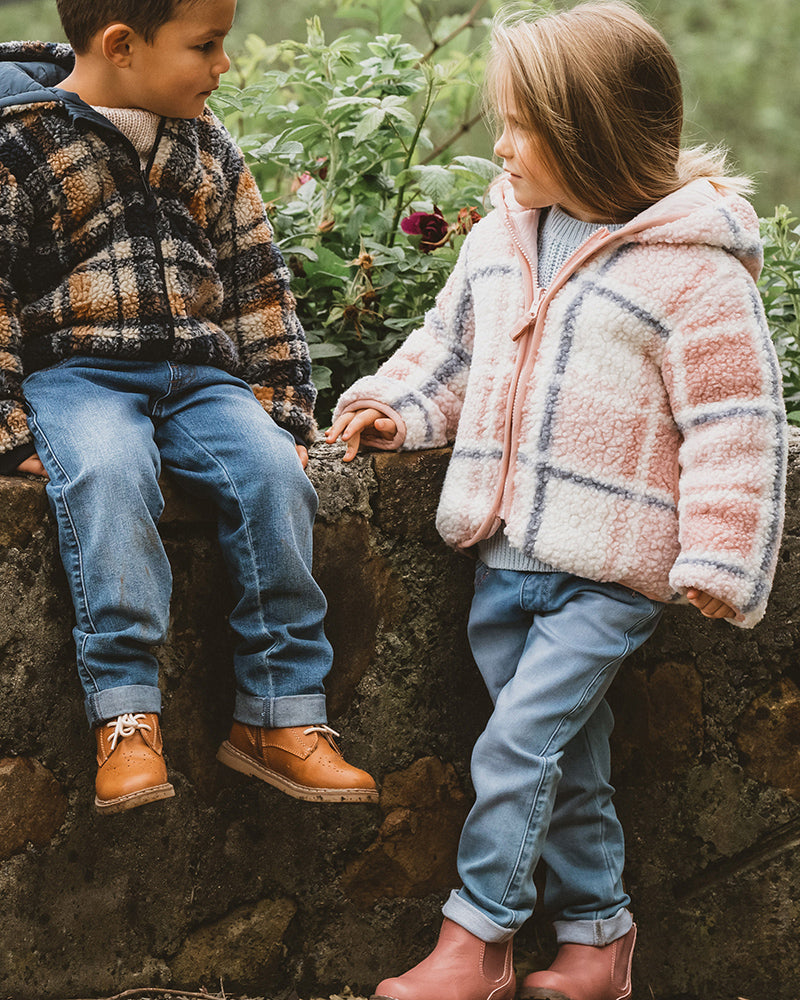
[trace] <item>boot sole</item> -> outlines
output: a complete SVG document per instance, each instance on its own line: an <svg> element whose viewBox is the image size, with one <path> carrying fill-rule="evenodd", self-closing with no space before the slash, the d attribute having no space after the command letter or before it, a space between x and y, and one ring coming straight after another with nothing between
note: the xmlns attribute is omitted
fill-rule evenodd
<svg viewBox="0 0 800 1000"><path fill-rule="evenodd" d="M488 995L487 1000L492 1000L498 993L504 995L513 996L513 992L509 995L503 991L507 991L509 983L504 986L498 987ZM373 994L368 1000L397 1000L397 998L388 996L383 994ZM571 998L566 997L561 994L553 994L553 1000L571 1000Z"/></svg>
<svg viewBox="0 0 800 1000"><path fill-rule="evenodd" d="M536 988L532 990L523 990L518 993L516 1000L574 1000L574 998L557 990L551 990ZM628 992L616 999L618 1000L626 1000L632 995Z"/></svg>
<svg viewBox="0 0 800 1000"><path fill-rule="evenodd" d="M239 750L226 740L220 747L217 754L217 760L228 767L245 775L257 778L285 793L300 800L316 802L346 802L373 803L378 801L378 793L376 789L360 789L314 788L298 784L261 764Z"/></svg>
<svg viewBox="0 0 800 1000"><path fill-rule="evenodd" d="M574 1000L574 998L558 990L535 987L536 988L522 989L517 994L516 1000ZM615 1000L629 1000L632 991L628 991L618 996Z"/></svg>
<svg viewBox="0 0 800 1000"><path fill-rule="evenodd" d="M111 814L124 811L159 800L170 798L175 796L174 787L168 783L150 787L109 800L105 800L95 797L95 806L98 813L105 814Z"/></svg>
<svg viewBox="0 0 800 1000"><path fill-rule="evenodd" d="M574 1000L558 990L537 989L530 990L523 990L518 993L517 1000Z"/></svg>

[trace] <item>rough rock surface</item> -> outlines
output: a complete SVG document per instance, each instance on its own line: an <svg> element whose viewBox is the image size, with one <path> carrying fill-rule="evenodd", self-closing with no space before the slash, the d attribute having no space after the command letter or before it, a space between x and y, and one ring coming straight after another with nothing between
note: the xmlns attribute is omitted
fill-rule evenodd
<svg viewBox="0 0 800 1000"><path fill-rule="evenodd" d="M446 550L433 531L433 512L448 453L367 456L345 468L334 450L317 449L308 470L320 496L314 569L329 600L328 630L337 654L329 685L331 719L349 759L370 769L383 784L379 806L301 803L217 765L214 754L229 725L233 691L225 610L230 602L210 510L164 486L168 502L161 530L175 574L170 638L161 651L165 746L176 798L116 816L98 817L92 807L94 762L73 661L71 609L42 484L30 479L0 479L0 896L0 997L25 1000L107 995L140 986L236 991L256 996L327 995L348 985L367 996L379 978L398 973L427 953L438 927L441 902L456 879L454 860L460 825L470 802L469 752L489 713L489 703L468 652L464 631L473 575L470 560ZM800 659L800 446L792 452L787 525L774 597L766 621L750 633L706 621L686 607L669 607L654 638L626 665L613 690L617 800L629 841L627 880L640 930L633 1000L796 1000L800 993ZM519 972L549 960L553 947L547 919L537 916L516 940Z"/></svg>

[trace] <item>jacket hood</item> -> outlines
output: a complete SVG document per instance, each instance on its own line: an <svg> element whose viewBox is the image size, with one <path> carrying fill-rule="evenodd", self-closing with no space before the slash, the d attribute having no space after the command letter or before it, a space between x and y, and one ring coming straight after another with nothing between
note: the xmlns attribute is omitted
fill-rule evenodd
<svg viewBox="0 0 800 1000"><path fill-rule="evenodd" d="M53 90L68 76L74 65L74 53L69 45L57 43L15 41L0 44L0 108L38 103L64 98Z"/></svg>
<svg viewBox="0 0 800 1000"><path fill-rule="evenodd" d="M662 243L716 246L736 256L755 280L760 273L763 262L763 251L759 230L759 222L755 211L746 199L707 180L695 180L668 196L638 215L614 234L617 239L650 244ZM510 215L533 214L516 203L510 182L504 177L492 188L492 203Z"/></svg>

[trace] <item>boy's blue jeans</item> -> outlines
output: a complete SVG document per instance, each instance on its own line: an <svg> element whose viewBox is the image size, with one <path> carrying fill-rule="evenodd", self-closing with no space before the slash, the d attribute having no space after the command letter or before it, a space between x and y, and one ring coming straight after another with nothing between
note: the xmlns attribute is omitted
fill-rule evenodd
<svg viewBox="0 0 800 1000"><path fill-rule="evenodd" d="M24 383L29 423L38 453L49 475L48 495L58 523L60 549L75 605L77 661L90 726L124 713L161 712L157 662L151 648L165 641L173 576L156 526L164 505L157 481L163 466L189 493L212 500L217 507L219 539L234 588L235 602L229 621L237 639L234 662L237 690L234 717L243 723L273 728L326 722L323 683L333 656L323 630L326 601L311 575L312 531L317 499L296 452L294 439L267 415L245 382L215 368L162 362L144 363L77 357L32 374Z"/></svg>
<svg viewBox="0 0 800 1000"><path fill-rule="evenodd" d="M544 908L555 915L558 941L604 946L630 929L629 899L622 886L625 840L611 800L609 739L614 719L604 696L624 658L652 634L664 606L624 587L591 581L563 573L536 573L491 569L479 562L468 632L473 653L494 703L494 711L472 754L471 773L477 799L463 827L457 863L463 887L446 901L443 914L485 941L505 941L531 916L537 899L532 875L540 857L545 864Z"/></svg>

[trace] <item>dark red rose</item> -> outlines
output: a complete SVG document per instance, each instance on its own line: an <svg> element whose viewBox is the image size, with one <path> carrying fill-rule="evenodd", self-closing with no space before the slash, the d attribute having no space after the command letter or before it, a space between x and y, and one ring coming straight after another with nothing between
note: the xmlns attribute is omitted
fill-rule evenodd
<svg viewBox="0 0 800 1000"><path fill-rule="evenodd" d="M419 249L424 253L428 253L442 245L449 232L448 224L439 208L434 205L432 213L418 212L413 213L401 221L401 230L409 235L420 235Z"/></svg>

